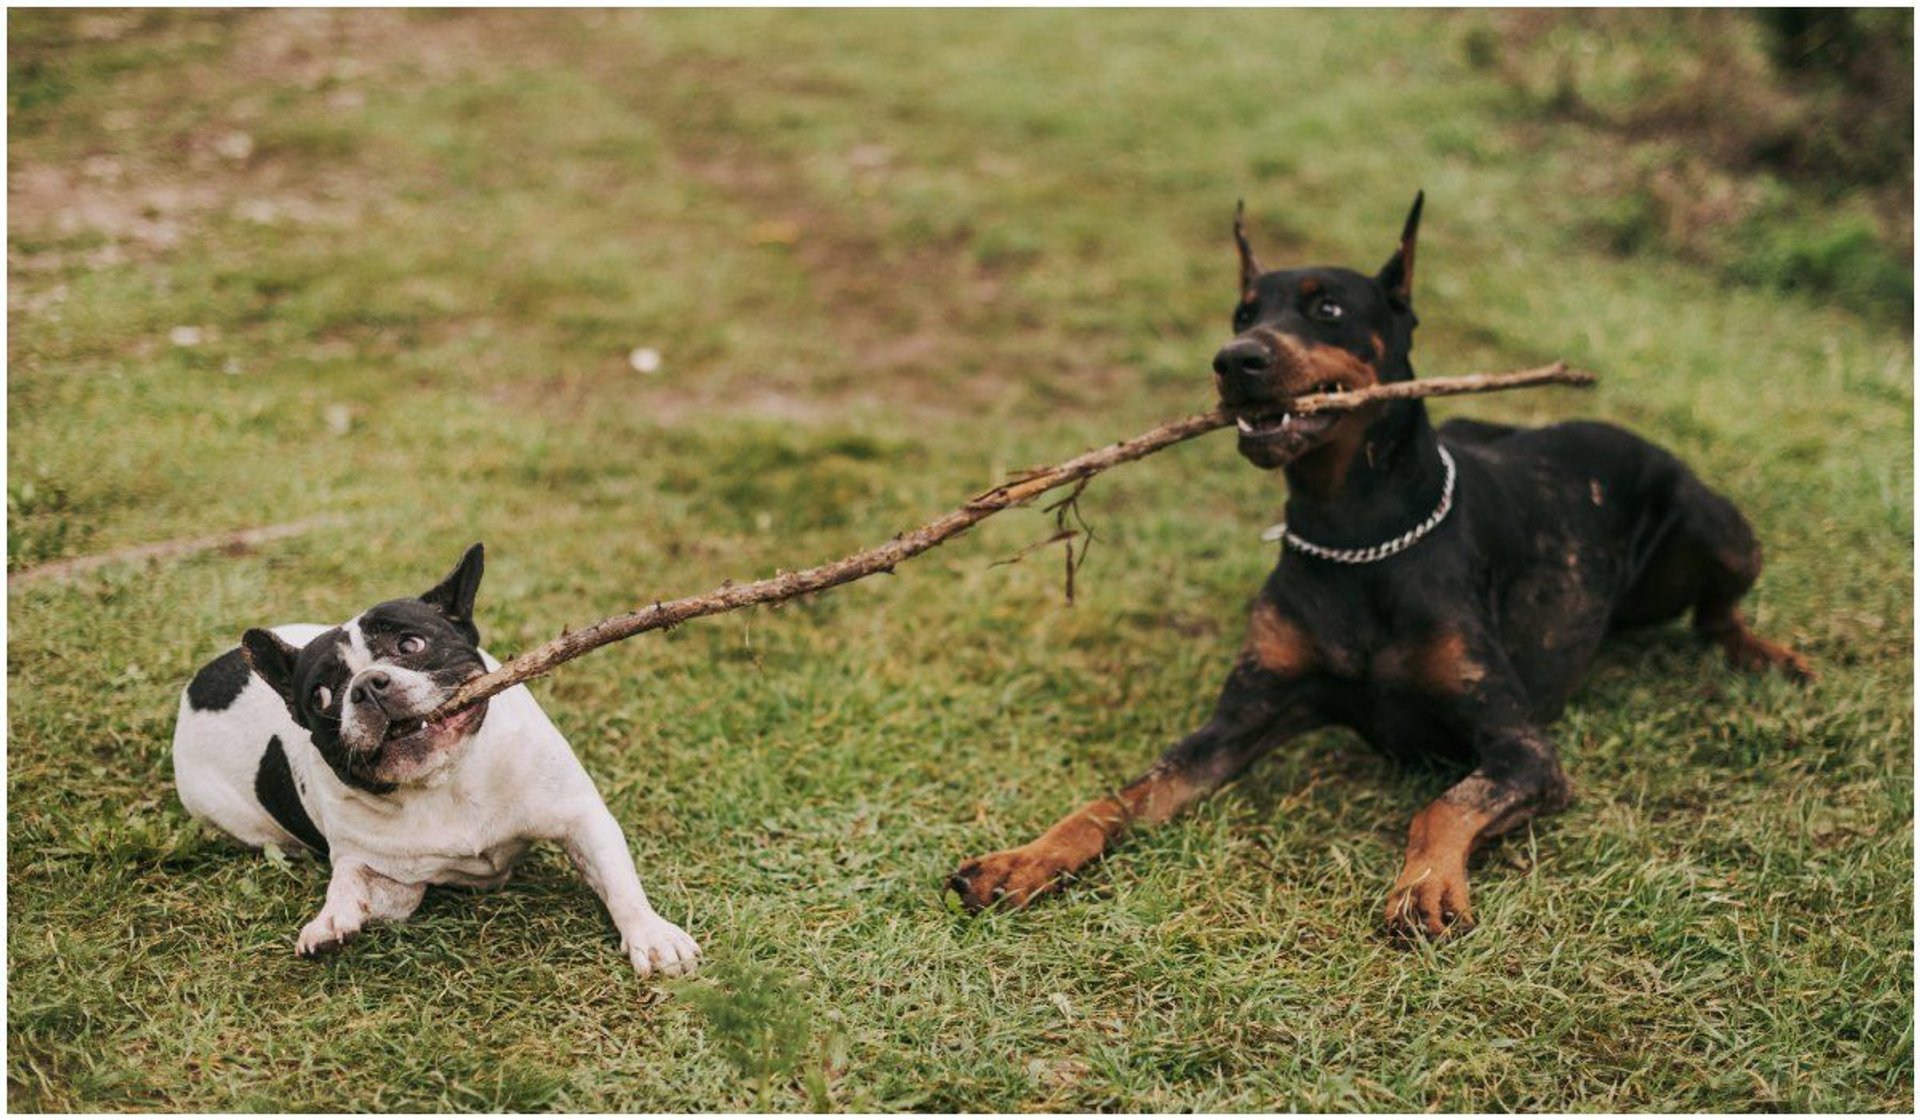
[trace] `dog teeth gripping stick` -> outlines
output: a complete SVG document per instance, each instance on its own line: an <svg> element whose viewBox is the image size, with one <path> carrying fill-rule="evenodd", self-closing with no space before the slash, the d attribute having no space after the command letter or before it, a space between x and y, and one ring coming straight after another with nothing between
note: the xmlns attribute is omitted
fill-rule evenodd
<svg viewBox="0 0 1920 1120"><path fill-rule="evenodd" d="M1165 424L1141 435L1050 466L1034 468L977 495L939 519L900 534L885 543L815 567L743 584L729 582L704 594L661 602L563 634L464 684L428 720L440 720L598 648L652 630L669 628L692 619L818 592L886 571L956 536L996 513L1028 503L1042 493L1090 478L1106 470L1235 423L1233 415L1222 409ZM1349 410L1378 401L1489 392L1546 385L1590 386L1597 378L1557 361L1548 366L1502 374L1480 374L1389 383L1355 391L1310 395L1292 401L1288 410L1300 415Z"/></svg>

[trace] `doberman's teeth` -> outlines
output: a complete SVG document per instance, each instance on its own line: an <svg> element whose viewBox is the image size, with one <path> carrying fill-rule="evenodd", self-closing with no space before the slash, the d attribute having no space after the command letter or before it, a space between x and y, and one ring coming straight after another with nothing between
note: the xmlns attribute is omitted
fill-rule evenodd
<svg viewBox="0 0 1920 1120"><path fill-rule="evenodd" d="M1252 424L1246 417L1241 417L1237 419L1237 426L1242 433L1251 433L1255 430Z"/></svg>

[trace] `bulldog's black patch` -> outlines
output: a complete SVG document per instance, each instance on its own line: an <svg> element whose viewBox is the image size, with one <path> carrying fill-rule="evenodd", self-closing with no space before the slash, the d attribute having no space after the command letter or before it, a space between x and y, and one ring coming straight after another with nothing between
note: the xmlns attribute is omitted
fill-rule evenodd
<svg viewBox="0 0 1920 1120"><path fill-rule="evenodd" d="M270 739L256 775L255 793L259 802L280 826L309 848L322 855L329 855L328 843L306 811L281 740L275 736Z"/></svg>
<svg viewBox="0 0 1920 1120"><path fill-rule="evenodd" d="M186 692L190 706L197 711L215 712L224 710L232 705L244 689L252 674L242 650L236 647L204 666L192 679Z"/></svg>

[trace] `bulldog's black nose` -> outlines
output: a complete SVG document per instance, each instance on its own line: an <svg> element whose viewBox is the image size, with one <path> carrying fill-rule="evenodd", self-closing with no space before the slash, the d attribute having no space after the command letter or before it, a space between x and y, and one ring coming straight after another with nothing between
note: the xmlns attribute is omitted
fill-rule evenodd
<svg viewBox="0 0 1920 1120"><path fill-rule="evenodd" d="M1220 349L1213 360L1213 367L1229 390L1243 392L1250 390L1273 368L1274 359L1267 347L1252 339L1236 339Z"/></svg>
<svg viewBox="0 0 1920 1120"><path fill-rule="evenodd" d="M352 700L357 703L366 703L369 699L369 692L376 695L387 690L392 682L390 676L384 672L372 672L362 676L359 683L353 688L351 695Z"/></svg>

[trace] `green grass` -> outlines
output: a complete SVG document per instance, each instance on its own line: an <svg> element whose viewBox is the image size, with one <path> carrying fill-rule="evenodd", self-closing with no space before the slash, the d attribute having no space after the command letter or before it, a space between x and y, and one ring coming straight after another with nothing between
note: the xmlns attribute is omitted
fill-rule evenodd
<svg viewBox="0 0 1920 1120"><path fill-rule="evenodd" d="M9 591L8 1103L15 1109L1909 1110L1912 1104L1912 352L1902 324L1596 237L1586 133L1529 125L1505 82L1470 63L1481 17L1363 13L304 13L11 14L9 570L138 544L337 513L343 530ZM1580 800L1484 856L1474 878L1482 930L1454 946L1401 952L1373 933L1409 815L1448 778L1392 768L1344 733L1306 738L1179 823L1129 841L1071 892L1021 915L955 916L938 888L960 859L1021 840L1091 793L1127 779L1202 717L1237 644L1283 489L1207 439L1100 478L1080 503L1099 536L1069 606L1053 551L992 567L1051 529L1039 512L1009 514L886 579L609 648L534 686L625 824L653 899L710 953L708 975L682 987L638 982L589 890L548 850L498 893L432 892L420 915L317 967L293 959L292 935L322 899L324 867L253 856L197 831L173 798L166 744L180 684L249 624L343 618L378 598L425 588L476 538L490 546L480 621L500 654L631 605L829 558L931 517L1016 466L1057 459L1204 406L1232 295L1231 205L1244 195L1266 261L1382 262L1415 187L1429 192L1419 276L1421 370L1447 374L1564 359L1604 373L1597 394L1546 391L1439 405L1437 412L1533 423L1586 414L1626 423L1684 455L1756 521L1770 565L1750 603L1762 631L1809 652L1825 676L1810 691L1734 674L1675 629L1612 645L1557 730ZM664 354L656 376L627 367L636 346Z"/></svg>

